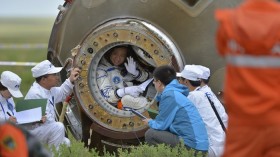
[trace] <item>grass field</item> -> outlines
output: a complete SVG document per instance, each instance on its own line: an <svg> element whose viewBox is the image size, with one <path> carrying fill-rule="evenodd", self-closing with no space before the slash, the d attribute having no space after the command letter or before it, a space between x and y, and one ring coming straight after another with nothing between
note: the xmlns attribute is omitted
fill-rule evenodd
<svg viewBox="0 0 280 157"><path fill-rule="evenodd" d="M0 18L0 45L9 45L14 44L12 45L32 44L30 45L37 44L43 44L47 45L48 43L55 17L50 18ZM0 61L5 61L28 62L39 62L46 59L47 53L47 46L41 48L9 48L11 47L5 48L0 48L0 55L1 53ZM7 70L11 71L19 75L22 79L21 90L24 95L26 94L30 86L34 80L31 74L31 68L33 67L27 66L0 66L0 72Z"/></svg>

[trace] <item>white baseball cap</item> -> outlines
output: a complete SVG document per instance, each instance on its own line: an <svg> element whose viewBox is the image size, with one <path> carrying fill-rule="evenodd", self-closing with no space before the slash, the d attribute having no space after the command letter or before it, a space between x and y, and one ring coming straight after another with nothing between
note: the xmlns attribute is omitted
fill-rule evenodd
<svg viewBox="0 0 280 157"><path fill-rule="evenodd" d="M50 61L46 60L43 61L39 63L34 67L31 69L32 73L32 76L35 78L48 74L53 74L57 73L61 71L63 67L55 67Z"/></svg>
<svg viewBox="0 0 280 157"><path fill-rule="evenodd" d="M177 72L176 75L176 77L182 77L182 74Z"/></svg>
<svg viewBox="0 0 280 157"><path fill-rule="evenodd" d="M180 76L188 80L197 81L199 81L203 72L198 67L194 65L185 65L184 69L180 72L182 73L178 73L175 75Z"/></svg>
<svg viewBox="0 0 280 157"><path fill-rule="evenodd" d="M5 72L2 72L1 76L1 80L0 80L3 86L4 86L8 89L12 96L17 98L22 97L23 97L23 96L20 90L21 78L19 76L12 72L8 71L3 71Z"/></svg>
<svg viewBox="0 0 280 157"><path fill-rule="evenodd" d="M197 65L197 66L201 71L202 69L203 74L202 72L201 79L203 79L207 80L210 76L210 69L206 67L201 65Z"/></svg>

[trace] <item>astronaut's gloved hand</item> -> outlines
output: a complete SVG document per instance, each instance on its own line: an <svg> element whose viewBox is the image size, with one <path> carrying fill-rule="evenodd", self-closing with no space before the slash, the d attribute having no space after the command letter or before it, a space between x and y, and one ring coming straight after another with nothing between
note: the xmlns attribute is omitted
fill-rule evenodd
<svg viewBox="0 0 280 157"><path fill-rule="evenodd" d="M132 86L123 88L117 90L117 94L119 97L123 97L125 95L130 95L134 97L138 97L140 94L141 92L142 94L143 90L137 86Z"/></svg>
<svg viewBox="0 0 280 157"><path fill-rule="evenodd" d="M126 68L126 70L134 76L138 76L139 72L140 71L136 69L136 63L132 57L128 57L127 59L127 63L124 64Z"/></svg>

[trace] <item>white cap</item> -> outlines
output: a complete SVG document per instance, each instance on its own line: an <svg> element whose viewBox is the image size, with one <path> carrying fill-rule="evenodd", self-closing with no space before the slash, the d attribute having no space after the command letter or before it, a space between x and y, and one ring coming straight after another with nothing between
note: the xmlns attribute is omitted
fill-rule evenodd
<svg viewBox="0 0 280 157"><path fill-rule="evenodd" d="M43 61L39 63L34 67L31 69L32 73L32 76L35 78L48 74L54 74L60 72L62 69L62 67L55 67L50 61L46 60Z"/></svg>
<svg viewBox="0 0 280 157"><path fill-rule="evenodd" d="M178 73L177 71L176 76L177 77L182 77L181 73Z"/></svg>
<svg viewBox="0 0 280 157"><path fill-rule="evenodd" d="M194 65L185 65L185 66L182 72L181 73L177 73L177 77L178 75L188 80L197 81L199 81L203 72L198 67Z"/></svg>
<svg viewBox="0 0 280 157"><path fill-rule="evenodd" d="M210 69L206 67L201 65L197 65L197 66L201 71L202 69L203 74L202 72L201 79L203 79L207 80L210 76Z"/></svg>
<svg viewBox="0 0 280 157"><path fill-rule="evenodd" d="M2 72L1 76L1 80L0 80L3 86L4 86L8 89L12 96L17 98L22 97L23 97L23 96L20 90L21 78L19 76L12 72L8 71L3 71L5 72Z"/></svg>

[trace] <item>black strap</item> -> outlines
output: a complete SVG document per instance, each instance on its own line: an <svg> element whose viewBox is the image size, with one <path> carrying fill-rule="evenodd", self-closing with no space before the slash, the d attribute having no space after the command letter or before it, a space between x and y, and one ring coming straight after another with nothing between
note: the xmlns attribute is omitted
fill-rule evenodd
<svg viewBox="0 0 280 157"><path fill-rule="evenodd" d="M221 118L218 113L214 105L213 100L212 102L207 94L205 94L207 98L210 103L212 108L214 111L216 115L216 117L217 117L224 132L226 132L226 129L223 122L222 122Z"/></svg>

